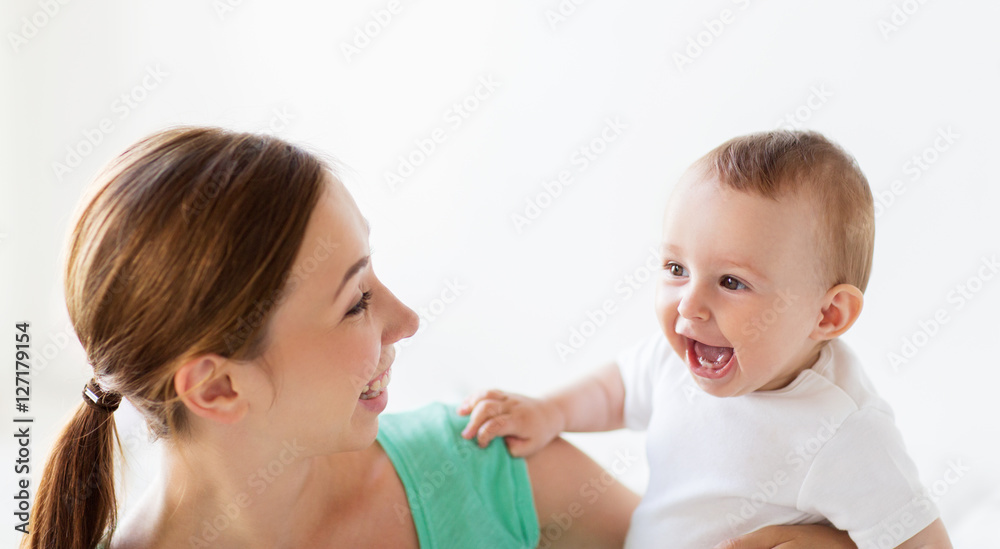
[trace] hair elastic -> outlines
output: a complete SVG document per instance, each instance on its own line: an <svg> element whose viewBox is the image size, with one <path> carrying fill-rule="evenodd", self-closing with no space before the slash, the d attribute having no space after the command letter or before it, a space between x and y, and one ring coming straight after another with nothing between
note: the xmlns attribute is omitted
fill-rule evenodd
<svg viewBox="0 0 1000 549"><path fill-rule="evenodd" d="M118 408L122 399L121 393L107 392L103 391L93 377L85 386L82 394L87 405L106 412L111 413L115 412Z"/></svg>

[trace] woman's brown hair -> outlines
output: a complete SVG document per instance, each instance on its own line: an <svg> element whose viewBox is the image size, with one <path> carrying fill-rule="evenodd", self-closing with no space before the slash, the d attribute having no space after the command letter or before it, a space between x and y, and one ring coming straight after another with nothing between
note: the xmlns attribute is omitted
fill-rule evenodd
<svg viewBox="0 0 1000 549"><path fill-rule="evenodd" d="M289 272L304 237L305 227L321 193L329 166L312 154L277 138L210 128L174 128L154 134L129 148L101 172L69 238L64 288L69 316L95 374L96 384L107 393L124 397L143 414L154 437L182 437L186 428L184 406L177 397L172 378L178 366L193 356L210 353L237 360L251 360L260 356L266 346L267 320L289 285ZM81 401L47 461L35 500L33 521L21 547L36 549L92 549L116 528L117 512L114 482L117 437L113 413Z"/></svg>

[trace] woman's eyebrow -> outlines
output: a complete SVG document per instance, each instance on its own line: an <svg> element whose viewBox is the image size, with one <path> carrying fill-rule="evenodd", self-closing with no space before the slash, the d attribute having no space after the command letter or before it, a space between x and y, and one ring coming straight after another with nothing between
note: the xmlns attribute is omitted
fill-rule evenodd
<svg viewBox="0 0 1000 549"><path fill-rule="evenodd" d="M369 255L361 258L346 271L341 284L334 296L335 301L343 289L347 282L361 270L369 264L370 260L370 252ZM370 236L371 229L371 225L368 219L362 216L365 226L367 234Z"/></svg>
<svg viewBox="0 0 1000 549"><path fill-rule="evenodd" d="M340 286L337 290L337 293L333 294L333 300L336 301L348 280L350 280L352 276L356 275L360 270L365 268L373 255L369 254L361 258L344 273L344 280L340 282ZM367 217L361 216L361 220L365 222L365 231L368 235L370 237L372 233L372 224L369 222Z"/></svg>
<svg viewBox="0 0 1000 549"><path fill-rule="evenodd" d="M342 282L333 299L336 300L342 290L349 280L369 264L370 260L370 255L369 255L362 258L352 265L346 272L343 278Z"/></svg>

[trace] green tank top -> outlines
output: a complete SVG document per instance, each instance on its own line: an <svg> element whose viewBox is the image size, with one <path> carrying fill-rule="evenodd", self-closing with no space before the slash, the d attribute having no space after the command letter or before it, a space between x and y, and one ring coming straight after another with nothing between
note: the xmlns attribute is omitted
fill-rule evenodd
<svg viewBox="0 0 1000 549"><path fill-rule="evenodd" d="M475 442L462 438L460 433L469 419L454 412L454 406L435 403L411 412L381 415L377 440L386 452L404 486L410 508L399 507L393 511L400 517L411 513L421 549L440 549L488 547L492 549L528 549L537 547L540 534L530 481L524 459L510 457L501 439L495 439L483 450ZM103 549L108 544L105 539L96 549Z"/></svg>
<svg viewBox="0 0 1000 549"><path fill-rule="evenodd" d="M459 435L469 419L454 412L455 407L436 403L411 412L381 415L377 440L387 453L405 488L410 509L395 509L395 513L412 513L421 549L488 547L498 549L525 549L537 547L540 532L527 468L523 459L511 457L501 439L495 439L483 450L474 441L466 440Z"/></svg>

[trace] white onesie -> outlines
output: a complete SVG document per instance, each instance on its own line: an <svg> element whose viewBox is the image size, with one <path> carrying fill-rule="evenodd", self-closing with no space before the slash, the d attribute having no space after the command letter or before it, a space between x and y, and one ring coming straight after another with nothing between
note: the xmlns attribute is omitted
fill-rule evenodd
<svg viewBox="0 0 1000 549"><path fill-rule="evenodd" d="M848 532L860 549L895 547L923 529L938 517L938 511L919 481L916 467L907 454L890 407L879 397L855 356L845 344L836 339L823 348L815 366L802 372L787 388L719 399L697 387L684 361L676 356L663 334L659 333L621 354L618 361L625 387L625 426L646 431L650 479L646 492L633 516L625 548L702 549L769 524L826 523Z"/></svg>

